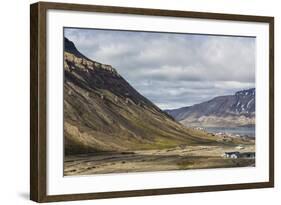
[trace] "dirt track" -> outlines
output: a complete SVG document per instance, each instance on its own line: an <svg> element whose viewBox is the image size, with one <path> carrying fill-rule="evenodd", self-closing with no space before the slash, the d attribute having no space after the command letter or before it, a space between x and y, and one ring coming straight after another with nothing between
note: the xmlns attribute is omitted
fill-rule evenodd
<svg viewBox="0 0 281 205"><path fill-rule="evenodd" d="M228 159L223 157L223 153L231 151L248 152L255 152L255 145L244 145L243 149L236 147L224 146L226 147L210 146L189 146L158 150L141 150L132 152L116 153L109 153L85 155L66 156L64 162L64 175L68 176L73 175L82 175L101 174L110 173L133 172L156 171L179 170L192 169L237 167L254 166L255 164L255 159L247 159L243 158L237 159Z"/></svg>

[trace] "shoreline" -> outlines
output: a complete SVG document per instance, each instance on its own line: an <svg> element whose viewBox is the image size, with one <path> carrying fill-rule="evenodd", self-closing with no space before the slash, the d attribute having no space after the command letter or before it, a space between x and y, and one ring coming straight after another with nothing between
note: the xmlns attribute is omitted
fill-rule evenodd
<svg viewBox="0 0 281 205"><path fill-rule="evenodd" d="M231 137L244 138L248 138L255 139L255 126L247 127L209 127L200 126L196 127L189 127L190 129L199 130L206 132L209 134L213 134L216 136L224 136ZM250 130L243 131L243 129L247 129L247 128Z"/></svg>

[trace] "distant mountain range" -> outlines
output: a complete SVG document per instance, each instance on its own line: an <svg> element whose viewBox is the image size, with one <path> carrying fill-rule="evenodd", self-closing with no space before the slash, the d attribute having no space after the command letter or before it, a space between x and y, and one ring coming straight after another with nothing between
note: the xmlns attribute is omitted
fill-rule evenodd
<svg viewBox="0 0 281 205"><path fill-rule="evenodd" d="M103 64L89 59L78 51L73 42L65 38L64 41L64 139L65 153L69 154L105 151L118 151L129 150L163 148L175 146L182 144L196 145L199 144L219 144L215 140L207 138L195 130L187 128L173 119L170 115L160 109L136 90L110 65Z"/></svg>
<svg viewBox="0 0 281 205"><path fill-rule="evenodd" d="M208 101L193 105L193 106L184 107L177 109L169 110L165 110L168 114L181 123L189 127L195 126L208 127L228 127L247 126L251 126L255 124L255 88L251 88L251 89L239 91L233 95L221 96L216 97Z"/></svg>

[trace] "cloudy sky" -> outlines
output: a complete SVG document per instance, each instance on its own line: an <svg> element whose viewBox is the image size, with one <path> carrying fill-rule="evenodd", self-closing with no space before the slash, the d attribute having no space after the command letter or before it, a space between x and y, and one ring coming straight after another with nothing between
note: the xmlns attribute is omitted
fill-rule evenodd
<svg viewBox="0 0 281 205"><path fill-rule="evenodd" d="M111 65L135 88L143 95L163 109L172 109L191 105L211 99L216 96L232 94L239 90L255 87L255 38L245 37L218 36L204 35L143 32L118 31L106 30L65 28L65 35L69 40L73 41L80 52L91 59L102 63Z"/></svg>

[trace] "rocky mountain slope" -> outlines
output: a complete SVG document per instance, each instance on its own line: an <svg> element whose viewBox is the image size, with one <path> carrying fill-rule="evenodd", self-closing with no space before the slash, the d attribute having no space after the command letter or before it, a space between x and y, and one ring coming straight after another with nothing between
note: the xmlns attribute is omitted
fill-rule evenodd
<svg viewBox="0 0 281 205"><path fill-rule="evenodd" d="M84 153L106 151L124 151L128 150L164 148L185 144L195 145L198 144L218 144L215 140L208 138L201 133L195 130L186 128L160 109L137 91L111 66L91 60L80 53L72 42L65 38L64 43L64 138L65 154Z"/></svg>
<svg viewBox="0 0 281 205"><path fill-rule="evenodd" d="M178 121L188 126L216 127L217 126L227 127L244 126L249 126L255 124L255 88L250 89L237 92L233 95L223 96L216 97L208 101L202 103L187 107L171 110L166 110L166 112L172 116Z"/></svg>

